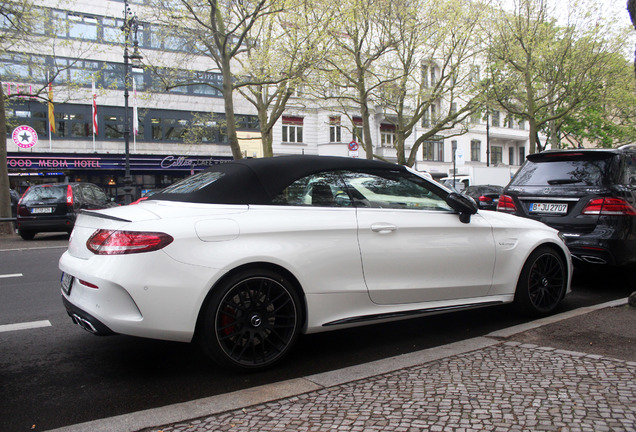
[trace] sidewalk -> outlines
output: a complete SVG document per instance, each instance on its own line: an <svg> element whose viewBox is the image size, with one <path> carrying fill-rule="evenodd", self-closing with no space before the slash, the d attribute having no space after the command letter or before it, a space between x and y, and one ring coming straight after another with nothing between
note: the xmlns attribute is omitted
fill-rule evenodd
<svg viewBox="0 0 636 432"><path fill-rule="evenodd" d="M573 311L492 333L486 336L357 366L170 406L58 429L57 432L92 431L202 432L207 431L550 431L636 431L636 309L627 305L626 299Z"/></svg>

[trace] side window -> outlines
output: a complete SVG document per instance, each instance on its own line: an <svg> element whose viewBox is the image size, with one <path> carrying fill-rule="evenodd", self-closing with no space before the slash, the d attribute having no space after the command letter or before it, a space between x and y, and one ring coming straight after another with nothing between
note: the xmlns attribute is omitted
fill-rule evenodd
<svg viewBox="0 0 636 432"><path fill-rule="evenodd" d="M81 187L77 189L80 190L84 204L87 204L95 202L95 199L93 191L91 187L87 185L81 185Z"/></svg>
<svg viewBox="0 0 636 432"><path fill-rule="evenodd" d="M411 173L394 171L382 171L371 173L364 172L356 173L349 173L344 175L345 181L350 188L356 205L362 207L398 209L430 210L437 211L453 211L433 184Z"/></svg>
<svg viewBox="0 0 636 432"><path fill-rule="evenodd" d="M91 187L92 190L95 196L97 202L104 203L106 203L110 201L108 197L105 192L104 192L99 188L95 187Z"/></svg>
<svg viewBox="0 0 636 432"><path fill-rule="evenodd" d="M636 157L628 154L625 159L625 178L624 183L632 186L636 186Z"/></svg>
<svg viewBox="0 0 636 432"><path fill-rule="evenodd" d="M272 200L272 204L277 205L304 206L333 207L344 207L353 205L339 173L335 172L324 172L311 175L297 180L287 187Z"/></svg>

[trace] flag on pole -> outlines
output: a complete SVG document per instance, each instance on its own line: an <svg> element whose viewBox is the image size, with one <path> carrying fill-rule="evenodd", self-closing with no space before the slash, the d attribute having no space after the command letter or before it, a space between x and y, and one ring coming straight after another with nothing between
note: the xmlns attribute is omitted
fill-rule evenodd
<svg viewBox="0 0 636 432"><path fill-rule="evenodd" d="M53 93L52 84L49 80L48 89L48 114L49 126L50 132L55 133L56 133L56 131L54 114Z"/></svg>
<svg viewBox="0 0 636 432"><path fill-rule="evenodd" d="M136 136L138 135L138 118L137 99L136 86L134 78L132 81L133 95L133 117L132 121L133 125L133 135Z"/></svg>
<svg viewBox="0 0 636 432"><path fill-rule="evenodd" d="M97 112L96 97L95 82L93 78L92 83L92 108L93 130L93 136L96 136L98 133L98 123Z"/></svg>

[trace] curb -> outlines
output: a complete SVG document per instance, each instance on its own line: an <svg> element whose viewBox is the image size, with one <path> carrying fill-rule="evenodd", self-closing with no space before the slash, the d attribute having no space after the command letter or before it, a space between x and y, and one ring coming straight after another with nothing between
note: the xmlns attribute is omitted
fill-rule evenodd
<svg viewBox="0 0 636 432"><path fill-rule="evenodd" d="M93 432L134 432L163 425L179 423L202 417L210 416L224 412L261 404L379 375L465 353L503 343L502 339L506 339L516 334L598 310L628 304L626 298L582 308L493 332L483 336L363 364L332 371L307 376L195 400L92 421L51 430L48 432L83 432L89 430Z"/></svg>

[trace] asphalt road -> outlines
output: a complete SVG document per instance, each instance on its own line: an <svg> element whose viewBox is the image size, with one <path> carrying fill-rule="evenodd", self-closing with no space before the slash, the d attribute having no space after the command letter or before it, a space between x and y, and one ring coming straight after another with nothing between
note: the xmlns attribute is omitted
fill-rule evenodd
<svg viewBox="0 0 636 432"><path fill-rule="evenodd" d="M37 236L34 242L25 242L18 238L0 238L0 400L0 431L44 430L180 402L335 369L470 338L524 322L510 307L500 307L436 316L301 337L289 357L274 369L256 373L232 373L215 366L193 345L141 339L123 336L95 337L73 325L64 310L59 293L59 272L57 262L67 243L66 236ZM561 311L626 297L636 289L633 272L602 269L575 272L573 292L562 304ZM32 322L33 328L19 329L15 324Z"/></svg>

